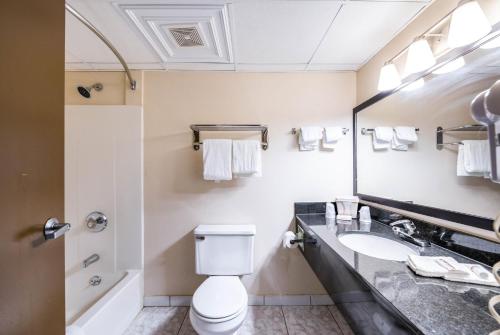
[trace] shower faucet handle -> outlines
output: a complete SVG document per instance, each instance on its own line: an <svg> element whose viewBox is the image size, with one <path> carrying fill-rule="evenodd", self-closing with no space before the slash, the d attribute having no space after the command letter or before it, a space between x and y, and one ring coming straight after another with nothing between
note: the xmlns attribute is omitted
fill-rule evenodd
<svg viewBox="0 0 500 335"><path fill-rule="evenodd" d="M87 216L86 221L87 228L92 232L100 232L104 230L107 227L108 221L107 217L102 213L97 211L94 211Z"/></svg>

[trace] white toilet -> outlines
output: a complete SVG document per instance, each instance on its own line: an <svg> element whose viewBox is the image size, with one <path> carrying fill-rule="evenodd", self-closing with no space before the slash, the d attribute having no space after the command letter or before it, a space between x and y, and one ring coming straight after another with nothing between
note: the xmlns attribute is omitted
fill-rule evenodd
<svg viewBox="0 0 500 335"><path fill-rule="evenodd" d="M190 320L195 331L201 335L231 335L236 333L243 323L247 314L248 296L245 288L241 282L239 276L252 273L253 269L255 225L200 225L194 230L195 240L196 273L209 276L197 289L193 297L190 310Z"/></svg>

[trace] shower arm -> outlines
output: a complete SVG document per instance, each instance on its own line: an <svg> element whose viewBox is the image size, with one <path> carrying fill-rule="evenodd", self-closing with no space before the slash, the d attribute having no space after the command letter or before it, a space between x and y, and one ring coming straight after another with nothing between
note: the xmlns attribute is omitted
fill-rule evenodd
<svg viewBox="0 0 500 335"><path fill-rule="evenodd" d="M130 83L130 89L135 91L136 87L136 82L133 78L131 74L130 70L122 56L107 38L90 22L85 18L76 10L72 6L65 2L65 9L70 13L88 28L103 42L105 43L107 47L111 50L118 59L122 65L125 71L127 76Z"/></svg>

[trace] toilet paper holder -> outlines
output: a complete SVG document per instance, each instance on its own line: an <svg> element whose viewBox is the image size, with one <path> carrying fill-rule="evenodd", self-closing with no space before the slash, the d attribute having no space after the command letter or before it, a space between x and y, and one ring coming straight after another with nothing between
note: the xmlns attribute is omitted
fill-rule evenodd
<svg viewBox="0 0 500 335"><path fill-rule="evenodd" d="M311 244L315 245L317 244L317 240L313 238L300 238L302 239L298 239L290 240L290 244L301 243L307 244Z"/></svg>

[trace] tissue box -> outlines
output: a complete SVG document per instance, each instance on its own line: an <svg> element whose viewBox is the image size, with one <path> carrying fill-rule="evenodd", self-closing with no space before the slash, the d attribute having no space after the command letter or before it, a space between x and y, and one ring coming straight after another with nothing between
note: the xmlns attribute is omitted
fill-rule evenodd
<svg viewBox="0 0 500 335"><path fill-rule="evenodd" d="M355 196L344 196L336 198L337 212L338 215L348 215L352 217L353 218L357 218L358 213L358 209L359 197Z"/></svg>

